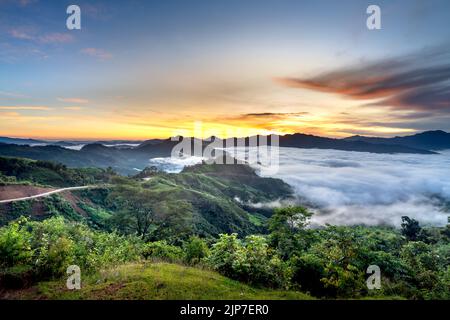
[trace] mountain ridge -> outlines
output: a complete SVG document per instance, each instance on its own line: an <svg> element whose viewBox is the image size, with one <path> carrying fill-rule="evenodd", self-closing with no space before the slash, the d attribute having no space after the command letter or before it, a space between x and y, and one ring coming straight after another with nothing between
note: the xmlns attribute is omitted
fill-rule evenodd
<svg viewBox="0 0 450 320"><path fill-rule="evenodd" d="M18 157L59 162L72 167L96 167L105 168L110 167L123 174L134 174L148 165L149 159L159 157L170 157L176 145L186 139L183 152L198 150L204 150L212 141L214 148L225 147L231 145L236 145L238 138L221 139L213 136L210 141L193 138L178 137L178 139L152 139L144 141L137 146L132 146L124 148L117 146L110 146L97 142L85 144L80 150L69 149L62 146L60 141L57 145L52 144L35 146L20 143L27 139L20 139L19 143L5 143L0 141L0 156ZM435 150L450 149L450 133L443 131L427 131L415 135L402 137L386 138L355 136L342 139L330 138L298 133L279 136L279 146L284 147L311 149L329 149L347 151L393 154L399 153L408 154L422 154L427 155L436 154ZM256 139L262 145L271 143L271 136L253 136L243 138L243 145L247 146ZM6 141L14 141L15 138L10 138Z"/></svg>

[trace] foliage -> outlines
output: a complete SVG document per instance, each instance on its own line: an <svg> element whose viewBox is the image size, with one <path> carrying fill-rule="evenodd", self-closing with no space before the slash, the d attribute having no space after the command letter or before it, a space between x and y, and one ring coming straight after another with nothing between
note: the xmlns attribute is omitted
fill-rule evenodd
<svg viewBox="0 0 450 320"><path fill-rule="evenodd" d="M115 176L115 173L107 170L91 168L68 168L63 164L47 161L35 160L16 158L0 157L0 183L4 184L8 183L24 183L46 185L58 187L64 187L78 185L85 185L108 182L111 176Z"/></svg>
<svg viewBox="0 0 450 320"><path fill-rule="evenodd" d="M308 212L305 208L297 206L290 206L288 207L275 209L274 213L268 222L268 228L270 232L270 241L272 246L278 250L283 258L287 258L292 255L295 251L300 249L305 246L306 233L302 230L309 224L309 220L313 213Z"/></svg>
<svg viewBox="0 0 450 320"><path fill-rule="evenodd" d="M181 262L184 256L181 248L180 247L168 244L166 241L162 240L162 241L151 242L144 244L143 255L146 259L150 258L167 261L172 262Z"/></svg>
<svg viewBox="0 0 450 320"><path fill-rule="evenodd" d="M193 265L199 263L209 255L209 249L206 242L202 239L196 236L192 236L183 245L183 249L185 257L185 261L189 264Z"/></svg>
<svg viewBox="0 0 450 320"><path fill-rule="evenodd" d="M27 232L23 232L22 226L26 221L25 217L11 223L8 228L0 228L0 265L2 268L15 266L18 265L25 265L31 263L34 253L34 251L31 246L32 236Z"/></svg>
<svg viewBox="0 0 450 320"><path fill-rule="evenodd" d="M246 237L243 242L237 238L237 234L226 235L222 234L217 242L213 245L210 255L207 260L208 264L215 270L229 277L253 284L274 287L287 287L289 282L290 274L290 270L286 263L282 262L276 254L270 250L264 237L254 235Z"/></svg>
<svg viewBox="0 0 450 320"><path fill-rule="evenodd" d="M94 300L98 299L111 300L203 300L287 300L297 300L314 299L310 296L296 291L276 290L265 288L256 288L228 278L209 270L162 262L129 263L94 275L84 275L81 290L67 290L62 281L50 281L42 282L35 286L33 290L24 290L9 294L9 299L45 299Z"/></svg>
<svg viewBox="0 0 450 320"><path fill-rule="evenodd" d="M69 265L77 265L85 272L92 272L108 266L114 265L129 261L136 261L140 259L144 245L138 238L120 236L115 233L107 233L91 230L84 224L66 222L63 217L55 217L39 222L35 221L30 222L24 217L0 229L0 245L1 267L3 271L20 266L28 266L33 272L37 279L43 279L51 277L58 277L64 274Z"/></svg>

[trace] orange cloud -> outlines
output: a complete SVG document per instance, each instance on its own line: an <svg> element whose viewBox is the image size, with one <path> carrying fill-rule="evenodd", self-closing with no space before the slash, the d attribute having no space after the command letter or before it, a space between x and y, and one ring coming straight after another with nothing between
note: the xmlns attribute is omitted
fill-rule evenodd
<svg viewBox="0 0 450 320"><path fill-rule="evenodd" d="M80 104L84 104L89 103L89 100L81 98L58 98L57 100L61 102L70 103Z"/></svg>
<svg viewBox="0 0 450 320"><path fill-rule="evenodd" d="M52 108L45 106L0 106L0 110L33 110L48 111L53 110Z"/></svg>

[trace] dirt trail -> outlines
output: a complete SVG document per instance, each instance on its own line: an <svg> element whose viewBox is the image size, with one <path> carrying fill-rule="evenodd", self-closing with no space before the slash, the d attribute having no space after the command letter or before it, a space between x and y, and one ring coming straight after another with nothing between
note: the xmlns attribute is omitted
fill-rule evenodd
<svg viewBox="0 0 450 320"><path fill-rule="evenodd" d="M54 194L59 193L66 191L82 190L83 189L94 188L97 186L85 186L71 187L56 189L44 188L29 186L23 186L16 185L12 186L0 186L0 203L8 203L12 202L28 200L37 198L44 197Z"/></svg>

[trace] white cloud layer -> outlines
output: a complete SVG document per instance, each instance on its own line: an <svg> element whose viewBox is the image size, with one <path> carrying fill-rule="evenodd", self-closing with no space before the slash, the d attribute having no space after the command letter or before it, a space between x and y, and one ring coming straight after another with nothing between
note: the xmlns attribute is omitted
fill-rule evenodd
<svg viewBox="0 0 450 320"><path fill-rule="evenodd" d="M271 176L280 178L292 185L299 198L317 208L316 213L311 221L316 224L328 223L341 225L358 224L366 224L370 225L385 224L399 226L401 222L401 216L407 215L418 220L423 224L438 225L445 225L450 214L444 210L443 202L450 203L450 151L445 151L438 155L420 155L398 154L394 155L326 150L285 148L280 148L280 167L277 173Z"/></svg>
<svg viewBox="0 0 450 320"><path fill-rule="evenodd" d="M310 206L315 213L311 222L316 225L330 224L341 225L363 224L372 225L388 224L399 227L401 223L401 216L407 215L418 220L424 225L445 225L450 212L444 210L444 201L450 208L450 150L437 155L394 154L396 155L327 150L287 148L279 148L279 168L277 173L270 175L285 181L293 187L300 203ZM172 159L168 158L151 159L150 164L170 172L180 172L184 166L201 162L201 158ZM257 207L273 207L281 204L277 202L252 204ZM238 159L244 159L242 149L237 152ZM262 175L269 171L260 170Z"/></svg>

